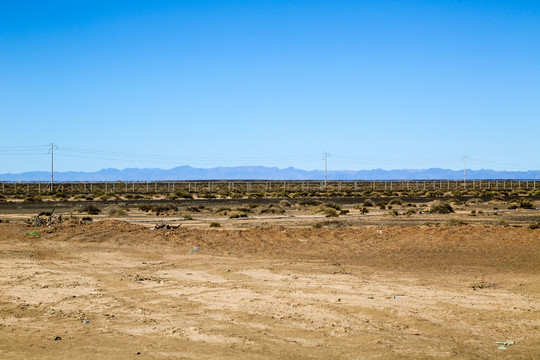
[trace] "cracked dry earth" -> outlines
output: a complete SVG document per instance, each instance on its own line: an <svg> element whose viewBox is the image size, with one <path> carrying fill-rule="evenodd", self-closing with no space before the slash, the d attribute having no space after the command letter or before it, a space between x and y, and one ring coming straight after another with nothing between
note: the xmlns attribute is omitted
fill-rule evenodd
<svg viewBox="0 0 540 360"><path fill-rule="evenodd" d="M420 227L366 227L335 229L289 229L280 227L244 230L195 230L151 231L143 227L115 221L104 221L75 227L31 228L14 224L0 224L0 358L47 358L234 359L303 359L488 358L530 359L540 357L540 231L518 228L464 226L440 228ZM516 341L505 350L499 350L496 341ZM24 234L37 230L42 236L36 239Z"/></svg>

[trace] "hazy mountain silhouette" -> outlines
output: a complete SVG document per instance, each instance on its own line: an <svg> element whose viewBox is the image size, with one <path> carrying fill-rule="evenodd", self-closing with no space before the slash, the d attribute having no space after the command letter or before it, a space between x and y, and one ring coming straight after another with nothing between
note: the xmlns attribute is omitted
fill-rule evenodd
<svg viewBox="0 0 540 360"><path fill-rule="evenodd" d="M54 172L55 181L146 181L169 180L319 180L324 179L324 170L302 170L291 167L282 169L276 167L250 166L203 168L195 168L188 166L180 166L171 169L145 168L105 169L95 172ZM328 180L429 180L433 179L450 180L456 180L463 179L463 170L454 170L435 168L428 169L408 169L386 170L379 169L354 171L350 170L338 170L328 171ZM540 180L540 170L522 171L499 171L485 169L481 170L467 170L467 179L517 179ZM0 181L50 181L50 172L44 171L38 171L15 174L0 174Z"/></svg>

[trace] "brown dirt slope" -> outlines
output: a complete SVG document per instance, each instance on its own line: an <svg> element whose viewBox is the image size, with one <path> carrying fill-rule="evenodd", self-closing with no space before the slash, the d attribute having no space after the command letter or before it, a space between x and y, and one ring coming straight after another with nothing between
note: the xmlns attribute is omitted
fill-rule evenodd
<svg viewBox="0 0 540 360"><path fill-rule="evenodd" d="M540 229L486 226L410 227L385 227L371 226L324 229L274 227L243 230L200 230L196 229L154 230L118 221L103 221L91 224L71 226L66 224L53 228L34 228L13 224L0 224L0 358L124 358L233 359L244 357L257 359L276 358L294 359L325 358L347 359L370 358L494 358L531 359L540 356ZM515 340L515 344L499 350L495 341ZM24 235L38 231L42 237Z"/></svg>

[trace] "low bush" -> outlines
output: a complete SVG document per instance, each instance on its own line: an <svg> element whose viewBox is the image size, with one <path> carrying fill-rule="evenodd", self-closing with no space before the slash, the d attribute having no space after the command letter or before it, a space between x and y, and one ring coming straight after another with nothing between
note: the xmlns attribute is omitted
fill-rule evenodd
<svg viewBox="0 0 540 360"><path fill-rule="evenodd" d="M125 209L118 207L113 207L109 209L109 216L117 217L121 217L126 216L126 212Z"/></svg>
<svg viewBox="0 0 540 360"><path fill-rule="evenodd" d="M405 214L403 215L410 216L417 213L418 212L414 209L409 209L403 213Z"/></svg>
<svg viewBox="0 0 540 360"><path fill-rule="evenodd" d="M213 227L216 228L221 227L221 224L218 222L211 222L209 225L209 227Z"/></svg>
<svg viewBox="0 0 540 360"><path fill-rule="evenodd" d="M285 209L284 211L281 207L273 206L275 207L270 207L263 209L260 210L260 214L281 214L285 213Z"/></svg>
<svg viewBox="0 0 540 360"><path fill-rule="evenodd" d="M366 199L363 203L364 206L367 207L371 207L375 206L375 203L370 199Z"/></svg>
<svg viewBox="0 0 540 360"><path fill-rule="evenodd" d="M177 211L178 209L175 205L171 204L166 204L162 205L156 205L152 207L152 211L156 213L156 215L161 215L159 214L166 213L172 211Z"/></svg>
<svg viewBox="0 0 540 360"><path fill-rule="evenodd" d="M520 199L518 203L518 207L521 209L533 209L535 208L532 201L530 200L524 199Z"/></svg>
<svg viewBox="0 0 540 360"><path fill-rule="evenodd" d="M101 213L101 210L97 207L93 205L85 205L84 207L83 205L79 211L80 212L85 212L89 215L97 215Z"/></svg>
<svg viewBox="0 0 540 360"><path fill-rule="evenodd" d="M466 222L463 221L459 219L457 219L453 218L455 219L450 219L446 220L443 224L446 226L455 226L466 225Z"/></svg>
<svg viewBox="0 0 540 360"><path fill-rule="evenodd" d="M24 197L23 201L28 202L38 202L42 201L41 197L36 195L31 195Z"/></svg>
<svg viewBox="0 0 540 360"><path fill-rule="evenodd" d="M191 206L186 208L187 211L196 212L200 212L206 207L203 205L200 205L196 206Z"/></svg>
<svg viewBox="0 0 540 360"><path fill-rule="evenodd" d="M304 206L316 206L321 204L321 201L312 199L307 199L299 202L299 205Z"/></svg>
<svg viewBox="0 0 540 360"><path fill-rule="evenodd" d="M401 199L397 198L396 199L392 199L389 203L389 205L402 205L403 203L403 201Z"/></svg>
<svg viewBox="0 0 540 360"><path fill-rule="evenodd" d="M227 214L230 210L231 212L231 208L227 207L222 207L218 208L215 212L217 214Z"/></svg>
<svg viewBox="0 0 540 360"><path fill-rule="evenodd" d="M336 210L332 208L324 208L323 211L326 217L337 217L339 216Z"/></svg>
<svg viewBox="0 0 540 360"><path fill-rule="evenodd" d="M145 212L148 212L152 210L152 206L148 204L141 204L137 206L138 209Z"/></svg>
<svg viewBox="0 0 540 360"><path fill-rule="evenodd" d="M193 199L193 195L191 193L182 191L178 191L169 195L168 197L173 200L180 198L189 199Z"/></svg>
<svg viewBox="0 0 540 360"><path fill-rule="evenodd" d="M445 214L454 213L454 209L447 203L436 203L431 206L429 211L432 213Z"/></svg>
<svg viewBox="0 0 540 360"><path fill-rule="evenodd" d="M280 206L283 207L290 207L292 206L290 202L286 200L281 200L279 203Z"/></svg>
<svg viewBox="0 0 540 360"><path fill-rule="evenodd" d="M249 216L245 213L234 213L229 216L229 218L233 219L242 218L246 218Z"/></svg>
<svg viewBox="0 0 540 360"><path fill-rule="evenodd" d="M326 203L325 206L332 209L337 210L338 210L338 211L342 209L342 206L338 204L334 203Z"/></svg>

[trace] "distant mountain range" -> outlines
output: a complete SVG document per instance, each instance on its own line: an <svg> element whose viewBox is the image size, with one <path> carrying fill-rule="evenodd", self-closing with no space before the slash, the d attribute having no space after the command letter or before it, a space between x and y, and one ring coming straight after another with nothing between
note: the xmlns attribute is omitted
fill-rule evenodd
<svg viewBox="0 0 540 360"><path fill-rule="evenodd" d="M291 167L282 169L275 167L251 166L204 168L195 168L188 166L180 166L171 169L145 168L105 169L95 172L54 172L54 179L59 182L66 181L147 181L170 180L319 180L324 179L324 170L302 170ZM435 168L428 169L417 169L384 170L380 169L353 171L349 170L342 170L328 171L328 180L458 180L463 179L463 170L454 170ZM540 180L540 170L520 171L467 170L467 179L507 179ZM0 181L50 181L50 172L40 171L15 174L0 174Z"/></svg>

